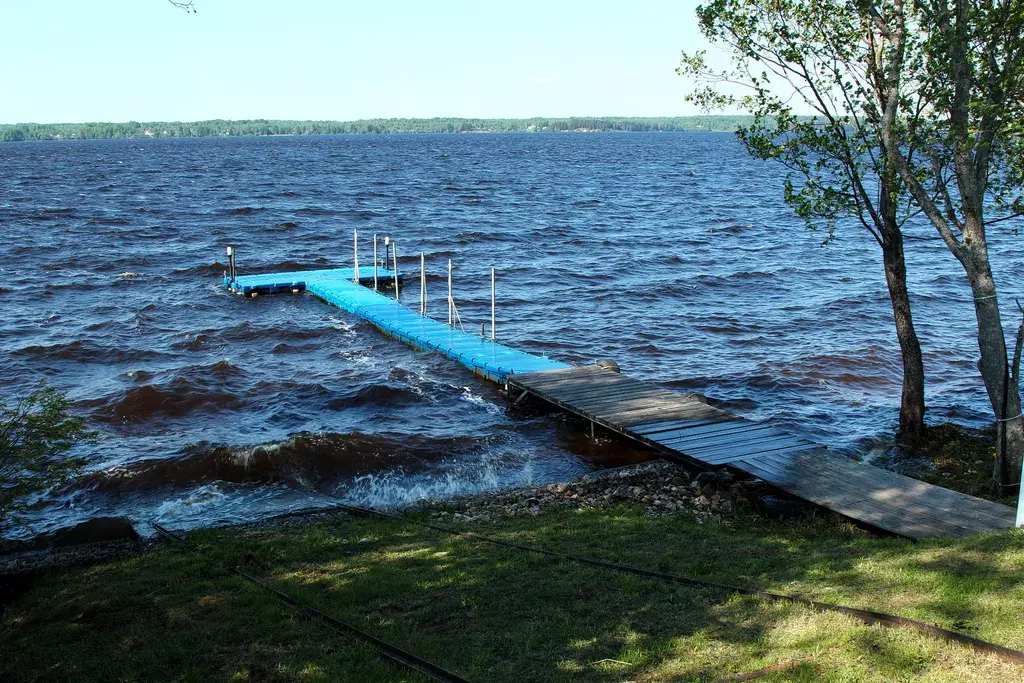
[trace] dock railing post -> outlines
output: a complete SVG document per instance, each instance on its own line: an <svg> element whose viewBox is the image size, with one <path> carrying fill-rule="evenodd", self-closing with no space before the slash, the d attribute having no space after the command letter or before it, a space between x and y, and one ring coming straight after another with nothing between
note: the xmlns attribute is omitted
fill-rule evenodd
<svg viewBox="0 0 1024 683"><path fill-rule="evenodd" d="M358 246L358 230L356 229L352 232L354 232L354 282L358 285L360 282L359 269Z"/></svg>
<svg viewBox="0 0 1024 683"><path fill-rule="evenodd" d="M425 266L425 257L424 252L421 252L420 273L420 312L421 316L426 316L426 289Z"/></svg>
<svg viewBox="0 0 1024 683"><path fill-rule="evenodd" d="M495 269L492 265L491 270L491 340L494 341L496 336L496 298L495 275Z"/></svg>
<svg viewBox="0 0 1024 683"><path fill-rule="evenodd" d="M394 274L394 281L396 296L396 301L400 301L399 280L399 276L397 262L397 242L392 239L393 268Z"/></svg>
<svg viewBox="0 0 1024 683"><path fill-rule="evenodd" d="M450 258L448 261L448 325L453 327L453 309L452 286L452 261Z"/></svg>
<svg viewBox="0 0 1024 683"><path fill-rule="evenodd" d="M373 283L374 291L378 291L378 264L377 241L377 236L376 232L373 236Z"/></svg>
<svg viewBox="0 0 1024 683"><path fill-rule="evenodd" d="M226 253L228 257L229 261L229 278L231 283L234 283L236 279L235 262L235 256L234 247L230 245L226 247Z"/></svg>

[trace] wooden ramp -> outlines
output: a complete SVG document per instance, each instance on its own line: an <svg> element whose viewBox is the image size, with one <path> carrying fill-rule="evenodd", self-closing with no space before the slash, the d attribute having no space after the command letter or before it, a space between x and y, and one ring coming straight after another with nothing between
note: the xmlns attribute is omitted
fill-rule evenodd
<svg viewBox="0 0 1024 683"><path fill-rule="evenodd" d="M754 422L710 406L692 396L683 395L595 366L588 366L508 376L509 391L527 392L614 431L649 446L668 456L692 462L704 467L727 467L753 475L799 497L835 511L850 518L909 538L958 537L1014 527L1014 511L1005 506L946 489L829 453L824 447L765 422Z"/></svg>

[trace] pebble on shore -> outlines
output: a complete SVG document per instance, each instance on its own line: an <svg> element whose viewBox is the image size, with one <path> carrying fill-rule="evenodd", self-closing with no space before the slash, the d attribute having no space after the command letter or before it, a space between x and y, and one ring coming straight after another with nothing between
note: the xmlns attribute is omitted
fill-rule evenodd
<svg viewBox="0 0 1024 683"><path fill-rule="evenodd" d="M410 507L427 513L434 522L448 524L486 523L505 517L537 516L544 512L565 509L606 509L622 504L641 504L648 516L689 515L702 522L706 520L723 521L733 513L739 500L756 502L759 481L736 481L726 470L694 472L679 464L664 460L656 460L639 464L585 475L568 482L490 492L448 500L424 500ZM118 541L0 554L0 577L93 564L122 557L154 547L157 540L150 538L137 541ZM349 516L345 511L317 509L241 524L237 528L268 530L298 528Z"/></svg>
<svg viewBox="0 0 1024 683"><path fill-rule="evenodd" d="M721 520L734 512L737 500L748 498L748 493L744 484L736 481L725 471L693 473L681 465L663 459L579 477L569 482L486 493L444 501L423 501L419 505L435 522L485 523L504 517L536 516L547 510L564 509L604 509L625 503L641 504L648 516L673 516L683 514L695 517L699 520Z"/></svg>

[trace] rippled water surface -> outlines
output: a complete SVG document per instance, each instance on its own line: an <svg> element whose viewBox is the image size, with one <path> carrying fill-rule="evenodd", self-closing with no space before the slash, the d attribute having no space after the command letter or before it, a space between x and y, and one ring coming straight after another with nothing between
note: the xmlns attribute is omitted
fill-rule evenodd
<svg viewBox="0 0 1024 683"><path fill-rule="evenodd" d="M351 265L351 230L394 234L410 269L419 251L426 252L435 317L443 317L443 273L448 257L456 261L455 295L468 328L488 318L489 266L499 272L499 337L518 348L573 363L612 357L630 374L682 391L699 391L753 418L773 417L849 454L868 452L890 434L897 415L900 365L878 248L862 230L843 228L836 243L822 248L820 234L806 232L781 201L781 170L749 159L730 134L571 134L537 135L391 136L25 143L0 145L0 388L8 398L25 394L42 375L66 391L100 436L82 449L92 463L85 477L40 499L30 521L38 532L100 514L125 514L142 523L158 516L179 526L243 519L324 503L331 495L362 504L386 504L519 483L549 481L645 457L619 442L593 442L556 415L511 415L496 388L439 357L417 353L306 294L244 299L223 292L224 246L237 244L241 273ZM957 265L926 225L909 229L908 255L915 312L926 355L931 420L983 421L986 404L978 375L970 293ZM992 240L996 274L1005 292L1021 284L1020 241L1006 224Z"/></svg>

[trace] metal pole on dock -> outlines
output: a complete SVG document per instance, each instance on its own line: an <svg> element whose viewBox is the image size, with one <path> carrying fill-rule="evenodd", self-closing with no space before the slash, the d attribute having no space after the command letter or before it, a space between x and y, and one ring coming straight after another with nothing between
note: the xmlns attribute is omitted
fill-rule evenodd
<svg viewBox="0 0 1024 683"><path fill-rule="evenodd" d="M1016 527L1024 527L1024 485L1019 486L1018 503L1015 524ZM1024 476L1024 464L1022 464L1022 476ZM1021 419L1019 415L1017 419ZM1004 427L1005 429L1005 422Z"/></svg>
<svg viewBox="0 0 1024 683"><path fill-rule="evenodd" d="M373 236L373 281L374 291L378 291L378 265L377 242L377 236L376 232Z"/></svg>
<svg viewBox="0 0 1024 683"><path fill-rule="evenodd" d="M357 285L360 281L359 272L358 245L358 230L356 229L352 232L354 232L354 281Z"/></svg>
<svg viewBox="0 0 1024 683"><path fill-rule="evenodd" d="M420 312L421 316L426 316L426 289L425 266L425 256L423 252L421 252L420 273Z"/></svg>
<svg viewBox="0 0 1024 683"><path fill-rule="evenodd" d="M492 265L491 270L491 340L494 341L496 334L496 304L495 269Z"/></svg>
<svg viewBox="0 0 1024 683"><path fill-rule="evenodd" d="M453 310L452 287L452 262L450 258L448 261L448 322L449 326L453 326Z"/></svg>
<svg viewBox="0 0 1024 683"><path fill-rule="evenodd" d="M394 281L396 296L396 301L400 301L399 280L397 261L397 242L392 239L393 268L394 270Z"/></svg>
<svg viewBox="0 0 1024 683"><path fill-rule="evenodd" d="M234 247L230 245L226 247L226 252L229 259L229 274L230 282L234 283L236 279L235 258L235 254Z"/></svg>

